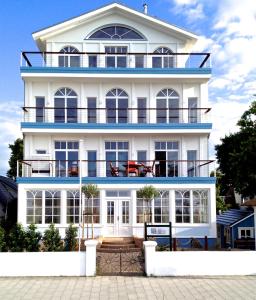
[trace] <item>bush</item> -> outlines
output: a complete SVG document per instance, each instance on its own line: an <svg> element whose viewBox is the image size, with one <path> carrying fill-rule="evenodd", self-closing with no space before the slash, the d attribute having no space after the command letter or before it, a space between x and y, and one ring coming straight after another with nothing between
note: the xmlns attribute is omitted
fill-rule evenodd
<svg viewBox="0 0 256 300"><path fill-rule="evenodd" d="M59 231L55 226L54 224L50 224L48 229L46 230L45 231L43 237L43 241L45 249L45 251L59 251L63 250L63 244L60 236Z"/></svg>
<svg viewBox="0 0 256 300"><path fill-rule="evenodd" d="M64 239L65 246L65 250L68 251L75 251L77 244L77 233L78 229L71 224L70 225L66 230L65 241Z"/></svg>
<svg viewBox="0 0 256 300"><path fill-rule="evenodd" d="M25 245L26 251L31 252L38 252L40 248L40 241L42 237L42 234L39 232L35 230L37 229L36 225L32 224L30 224L25 234Z"/></svg>
<svg viewBox="0 0 256 300"><path fill-rule="evenodd" d="M6 251L6 245L5 236L5 232L3 228L1 226L0 228L0 252Z"/></svg>
<svg viewBox="0 0 256 300"><path fill-rule="evenodd" d="M18 223L13 226L13 227L10 231L8 239L8 247L10 251L15 252L23 252L25 247L25 238L26 234L22 225Z"/></svg>

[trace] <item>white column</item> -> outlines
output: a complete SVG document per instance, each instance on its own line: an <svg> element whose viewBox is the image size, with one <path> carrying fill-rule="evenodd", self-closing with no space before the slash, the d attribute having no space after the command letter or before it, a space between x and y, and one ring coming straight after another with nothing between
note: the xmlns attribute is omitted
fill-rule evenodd
<svg viewBox="0 0 256 300"><path fill-rule="evenodd" d="M94 240L87 240L86 242L85 240L86 252L86 266L85 275L88 276L95 276L96 274L96 247L98 243L98 241Z"/></svg>
<svg viewBox="0 0 256 300"><path fill-rule="evenodd" d="M147 276L152 276L154 275L155 267L154 269L155 260L155 256L157 243L154 241L144 241L143 244L145 251L145 271Z"/></svg>

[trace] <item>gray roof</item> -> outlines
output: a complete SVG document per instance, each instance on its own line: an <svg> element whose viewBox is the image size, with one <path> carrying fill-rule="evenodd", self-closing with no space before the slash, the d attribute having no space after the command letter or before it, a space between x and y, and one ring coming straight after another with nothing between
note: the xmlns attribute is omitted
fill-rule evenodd
<svg viewBox="0 0 256 300"><path fill-rule="evenodd" d="M217 224L227 226L231 226L235 223L239 221L241 221L245 218L250 215L253 215L253 211L250 209L230 209L226 211L219 215L217 215Z"/></svg>

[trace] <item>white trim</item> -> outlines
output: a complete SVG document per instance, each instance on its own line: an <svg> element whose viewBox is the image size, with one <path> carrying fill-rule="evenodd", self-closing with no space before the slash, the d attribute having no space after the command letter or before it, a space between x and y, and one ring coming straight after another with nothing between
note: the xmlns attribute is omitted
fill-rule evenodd
<svg viewBox="0 0 256 300"><path fill-rule="evenodd" d="M250 230L250 237L245 236L247 237L244 238L254 238L254 227L238 227L238 238L241 239L241 231L243 230L247 231L245 230Z"/></svg>

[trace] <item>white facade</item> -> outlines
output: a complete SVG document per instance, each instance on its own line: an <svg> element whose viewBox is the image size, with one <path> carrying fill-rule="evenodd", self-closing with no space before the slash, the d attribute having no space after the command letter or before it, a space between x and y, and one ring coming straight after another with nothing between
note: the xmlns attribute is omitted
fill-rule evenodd
<svg viewBox="0 0 256 300"><path fill-rule="evenodd" d="M25 226L32 222L37 223L38 228L43 230L53 221L63 233L69 222L78 223L80 176L83 184L92 183L97 184L100 190L99 199L95 199L95 207L91 207L94 217L95 236L143 236L143 203L137 197L137 190L146 185L153 185L161 192L161 196L152 202L151 216L154 223L173 223L173 235L178 238L205 237L216 239L215 194L215 180L209 177L208 140L211 129L208 104L208 83L211 73L210 68L205 68L204 57L199 63L200 55L189 55L197 38L193 34L115 3L79 17L32 34L42 53L24 53L21 73L25 86L24 122L20 125L24 136L24 160L22 164L22 173L18 179L19 191L18 220ZM82 211L91 206L82 198ZM115 175L112 170L118 167L118 171ZM106 30L109 38L104 37ZM136 167L130 168L131 162Z"/></svg>

